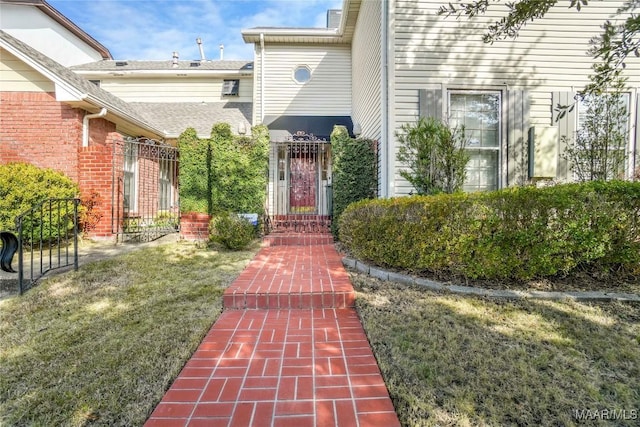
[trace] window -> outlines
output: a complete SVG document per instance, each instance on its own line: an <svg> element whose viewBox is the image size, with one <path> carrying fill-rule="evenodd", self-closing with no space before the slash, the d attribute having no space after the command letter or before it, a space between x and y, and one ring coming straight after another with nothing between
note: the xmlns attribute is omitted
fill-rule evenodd
<svg viewBox="0 0 640 427"><path fill-rule="evenodd" d="M306 66L302 65L297 67L294 71L294 75L293 76L295 81L301 84L303 84L309 81L311 77L311 70Z"/></svg>
<svg viewBox="0 0 640 427"><path fill-rule="evenodd" d="M223 85L222 94L225 96L238 96L239 94L239 80L235 79L236 80L224 80Z"/></svg>
<svg viewBox="0 0 640 427"><path fill-rule="evenodd" d="M174 177L175 176L174 169L175 162L168 158L160 158L159 163L159 210L168 210L172 208L172 196Z"/></svg>
<svg viewBox="0 0 640 427"><path fill-rule="evenodd" d="M123 185L124 183L123 195L125 212L135 212L137 208L136 185L136 178L138 158L138 144L127 143L125 146L124 178Z"/></svg>
<svg viewBox="0 0 640 427"><path fill-rule="evenodd" d="M101 86L101 80L90 80L88 81L94 84L99 87Z"/></svg>
<svg viewBox="0 0 640 427"><path fill-rule="evenodd" d="M499 181L501 150L501 92L488 92L450 91L449 96L449 106L450 124L454 127L464 126L467 143L467 149L470 154L470 160L467 169L467 176L463 189L470 192L495 190L499 188Z"/></svg>

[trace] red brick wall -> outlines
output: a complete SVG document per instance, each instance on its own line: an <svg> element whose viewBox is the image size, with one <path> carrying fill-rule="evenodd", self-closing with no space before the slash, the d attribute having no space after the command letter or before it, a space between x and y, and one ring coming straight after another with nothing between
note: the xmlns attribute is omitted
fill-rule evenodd
<svg viewBox="0 0 640 427"><path fill-rule="evenodd" d="M201 213L186 213L181 215L180 222L180 234L183 239L195 241L204 241L208 240L209 230L209 223L211 218L209 215Z"/></svg>
<svg viewBox="0 0 640 427"><path fill-rule="evenodd" d="M116 126L104 126L104 123L112 124L101 119L92 119L90 123L90 143L88 147L80 147L78 151L79 171L79 186L82 195L97 193L100 202L96 208L100 215L100 220L90 234L94 237L108 237L112 235L114 224L112 224L112 212L118 218L118 214L122 210L118 206L122 200L121 196L115 198L116 209L112 209L112 186L122 181L122 174L121 170L115 172L116 176L114 180L113 161L114 149L113 145L116 144L116 150L121 150L122 144L122 136L114 130Z"/></svg>
<svg viewBox="0 0 640 427"><path fill-rule="evenodd" d="M159 171L159 165L157 157L148 158L154 154L149 152L149 147L141 146L138 159L138 184L137 188L138 194L137 213L153 217L158 213L159 199L158 177Z"/></svg>
<svg viewBox="0 0 640 427"><path fill-rule="evenodd" d="M83 110L75 109L55 101L55 95L50 93L20 92L0 92L0 162L4 163L15 162L28 162L40 167L51 168L62 172L76 182L78 179L78 160L77 151L81 143Z"/></svg>
<svg viewBox="0 0 640 427"><path fill-rule="evenodd" d="M0 92L0 163L21 162L30 163L40 167L58 170L78 183L82 195L88 195L94 192L98 193L100 201L98 208L102 217L91 235L98 236L112 236L111 208L113 173L112 169L113 143L122 145L122 137L115 129L115 124L103 119L90 119L89 147L82 147L82 120L87 111L76 109L56 101L53 93L18 92Z"/></svg>

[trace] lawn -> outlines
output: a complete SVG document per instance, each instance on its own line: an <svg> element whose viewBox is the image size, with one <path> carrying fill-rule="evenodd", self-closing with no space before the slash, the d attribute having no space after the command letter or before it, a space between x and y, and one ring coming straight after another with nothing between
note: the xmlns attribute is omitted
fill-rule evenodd
<svg viewBox="0 0 640 427"><path fill-rule="evenodd" d="M221 312L221 294L255 254L257 247L245 252L220 252L181 242L144 249L84 266L78 271L50 277L22 296L0 300L0 425L80 426L85 424L117 426L142 425L182 367Z"/></svg>
<svg viewBox="0 0 640 427"><path fill-rule="evenodd" d="M354 272L351 279L358 293L357 308L386 382L401 422L405 426L525 425L530 426L638 425L640 418L640 304L608 302L600 303L557 302L538 300L506 301L431 292L422 289L377 280Z"/></svg>

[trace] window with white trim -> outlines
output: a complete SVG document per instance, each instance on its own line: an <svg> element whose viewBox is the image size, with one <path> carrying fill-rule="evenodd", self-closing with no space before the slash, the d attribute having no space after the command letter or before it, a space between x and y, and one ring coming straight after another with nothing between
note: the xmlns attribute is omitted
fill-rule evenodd
<svg viewBox="0 0 640 427"><path fill-rule="evenodd" d="M309 67L305 65L300 65L295 68L295 69L293 73L293 77L296 82L302 84L306 83L307 82L311 79L311 71Z"/></svg>
<svg viewBox="0 0 640 427"><path fill-rule="evenodd" d="M137 208L137 182L136 178L138 162L138 144L129 144L125 144L125 152L123 188L123 195L125 212L136 212Z"/></svg>
<svg viewBox="0 0 640 427"><path fill-rule="evenodd" d="M453 90L448 93L449 120L452 127L464 127L467 149L470 155L470 160L467 167L467 175L463 190L469 192L498 190L500 184L501 140L501 91L457 91Z"/></svg>
<svg viewBox="0 0 640 427"><path fill-rule="evenodd" d="M159 210L169 210L174 207L172 205L174 185L174 178L175 174L174 170L175 166L175 162L167 158L161 158L159 161Z"/></svg>

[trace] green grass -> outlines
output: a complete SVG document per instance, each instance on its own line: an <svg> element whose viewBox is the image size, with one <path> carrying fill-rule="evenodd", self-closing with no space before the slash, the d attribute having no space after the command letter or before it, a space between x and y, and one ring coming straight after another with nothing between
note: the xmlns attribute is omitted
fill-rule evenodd
<svg viewBox="0 0 640 427"><path fill-rule="evenodd" d="M221 294L254 255L257 248L242 252L218 252L186 243L174 243L141 250L84 266L80 270L49 278L21 297L12 297L0 301L0 425L71 426L92 425L125 426L142 425L182 367L221 312Z"/></svg>
<svg viewBox="0 0 640 427"><path fill-rule="evenodd" d="M637 425L640 415L640 304L557 302L538 300L505 301L435 293L354 274L352 280L358 293L357 307L403 426L525 425L530 426ZM577 421L574 410L626 410L627 419Z"/></svg>

